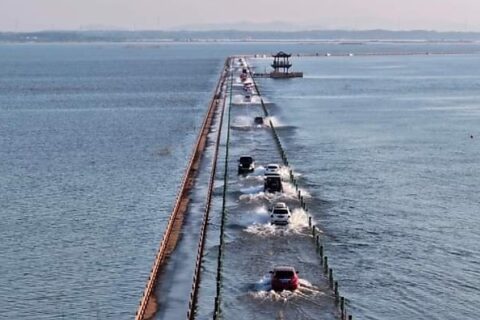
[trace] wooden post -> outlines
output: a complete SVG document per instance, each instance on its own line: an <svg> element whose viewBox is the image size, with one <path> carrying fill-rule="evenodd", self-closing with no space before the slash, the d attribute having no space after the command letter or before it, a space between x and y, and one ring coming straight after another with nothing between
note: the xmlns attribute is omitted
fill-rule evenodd
<svg viewBox="0 0 480 320"><path fill-rule="evenodd" d="M329 285L332 290L333 287L333 269L331 268L329 268Z"/></svg>
<svg viewBox="0 0 480 320"><path fill-rule="evenodd" d="M215 306L214 315L214 319L217 319L218 318L219 310L219 298L217 297L215 297Z"/></svg>
<svg viewBox="0 0 480 320"><path fill-rule="evenodd" d="M334 290L335 298L335 302L338 303L339 296L338 283L336 280L334 283Z"/></svg>

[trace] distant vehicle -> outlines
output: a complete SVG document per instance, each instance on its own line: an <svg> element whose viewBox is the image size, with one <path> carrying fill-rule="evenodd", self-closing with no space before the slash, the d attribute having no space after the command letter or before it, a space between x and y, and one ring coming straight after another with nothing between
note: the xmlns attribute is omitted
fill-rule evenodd
<svg viewBox="0 0 480 320"><path fill-rule="evenodd" d="M238 162L238 174L242 174L246 173L253 172L255 167L254 159L250 156L241 156Z"/></svg>
<svg viewBox="0 0 480 320"><path fill-rule="evenodd" d="M271 286L273 290L278 291L288 290L293 291L298 288L299 280L298 273L294 267L286 266L277 266L270 272L271 276Z"/></svg>
<svg viewBox="0 0 480 320"><path fill-rule="evenodd" d="M278 174L280 169L280 166L277 164L268 164L266 167L265 171L265 175Z"/></svg>
<svg viewBox="0 0 480 320"><path fill-rule="evenodd" d="M286 204L282 202L277 202L272 209L271 214L271 224L276 225L287 225L291 216L291 212Z"/></svg>
<svg viewBox="0 0 480 320"><path fill-rule="evenodd" d="M272 193L277 192L282 192L283 188L280 174L276 173L272 174L270 174L265 176L264 187L264 192L268 192Z"/></svg>
<svg viewBox="0 0 480 320"><path fill-rule="evenodd" d="M244 98L244 102L249 103L252 101L252 96L250 95L245 95Z"/></svg>
<svg viewBox="0 0 480 320"><path fill-rule="evenodd" d="M244 88L243 88L245 92L252 94L254 93L254 89L253 85L247 85L249 86L244 86Z"/></svg>
<svg viewBox="0 0 480 320"><path fill-rule="evenodd" d="M242 84L244 85L244 90L247 91L252 91L254 86L252 82L248 81L246 81Z"/></svg>
<svg viewBox="0 0 480 320"><path fill-rule="evenodd" d="M254 120L254 124L258 125L262 125L264 124L264 120L263 117L259 116L257 117L255 117Z"/></svg>

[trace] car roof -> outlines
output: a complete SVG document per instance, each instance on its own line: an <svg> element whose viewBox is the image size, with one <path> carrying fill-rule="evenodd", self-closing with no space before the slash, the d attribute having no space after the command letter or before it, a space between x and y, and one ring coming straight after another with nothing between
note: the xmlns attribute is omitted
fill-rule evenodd
<svg viewBox="0 0 480 320"><path fill-rule="evenodd" d="M278 266L274 268L274 271L290 271L295 272L295 268L290 266Z"/></svg>
<svg viewBox="0 0 480 320"><path fill-rule="evenodd" d="M279 165L278 164L270 163L272 164L268 164L267 167L279 167Z"/></svg>
<svg viewBox="0 0 480 320"><path fill-rule="evenodd" d="M274 208L287 208L287 207L286 203L282 202L277 202L274 206Z"/></svg>

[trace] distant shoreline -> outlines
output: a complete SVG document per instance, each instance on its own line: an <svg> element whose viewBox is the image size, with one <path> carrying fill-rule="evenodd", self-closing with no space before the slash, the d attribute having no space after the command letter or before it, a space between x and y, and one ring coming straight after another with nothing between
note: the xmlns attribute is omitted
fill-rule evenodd
<svg viewBox="0 0 480 320"><path fill-rule="evenodd" d="M353 44L374 43L448 43L452 44L459 43L465 44L480 42L480 32L441 32L420 30L416 31L399 31L377 30L352 31L344 30L319 30L286 32L262 31L221 30L211 31L100 31L49 31L27 32L0 32L0 43L96 43L100 42L111 43L202 43L222 42L243 43L274 42L289 42L296 43L300 42L311 43L333 43L355 45Z"/></svg>
<svg viewBox="0 0 480 320"><path fill-rule="evenodd" d="M220 44L235 43L242 43L246 44L253 43L259 44L264 43L307 44L319 44L342 45L357 45L380 44L448 44L452 45L459 44L480 44L480 40L421 40L411 39L413 40L377 39L348 41L348 39L326 40L322 39L268 39L202 39L180 40L162 39L153 40L149 39L141 40L130 40L126 39L121 41L104 39L100 40L86 40L84 41L74 40L6 40L0 39L0 44L115 44L146 45L179 44L209 44L216 43Z"/></svg>

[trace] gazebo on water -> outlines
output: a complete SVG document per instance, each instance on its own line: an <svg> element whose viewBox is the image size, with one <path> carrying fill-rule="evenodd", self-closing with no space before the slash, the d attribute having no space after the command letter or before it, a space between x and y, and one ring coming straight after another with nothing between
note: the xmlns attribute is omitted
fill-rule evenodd
<svg viewBox="0 0 480 320"><path fill-rule="evenodd" d="M274 60L271 66L274 70L270 73L270 77L275 78L286 78L299 77L303 77L303 72L290 72L289 69L293 66L289 59L291 56L291 54L288 54L282 51L281 51L276 54L272 55Z"/></svg>

